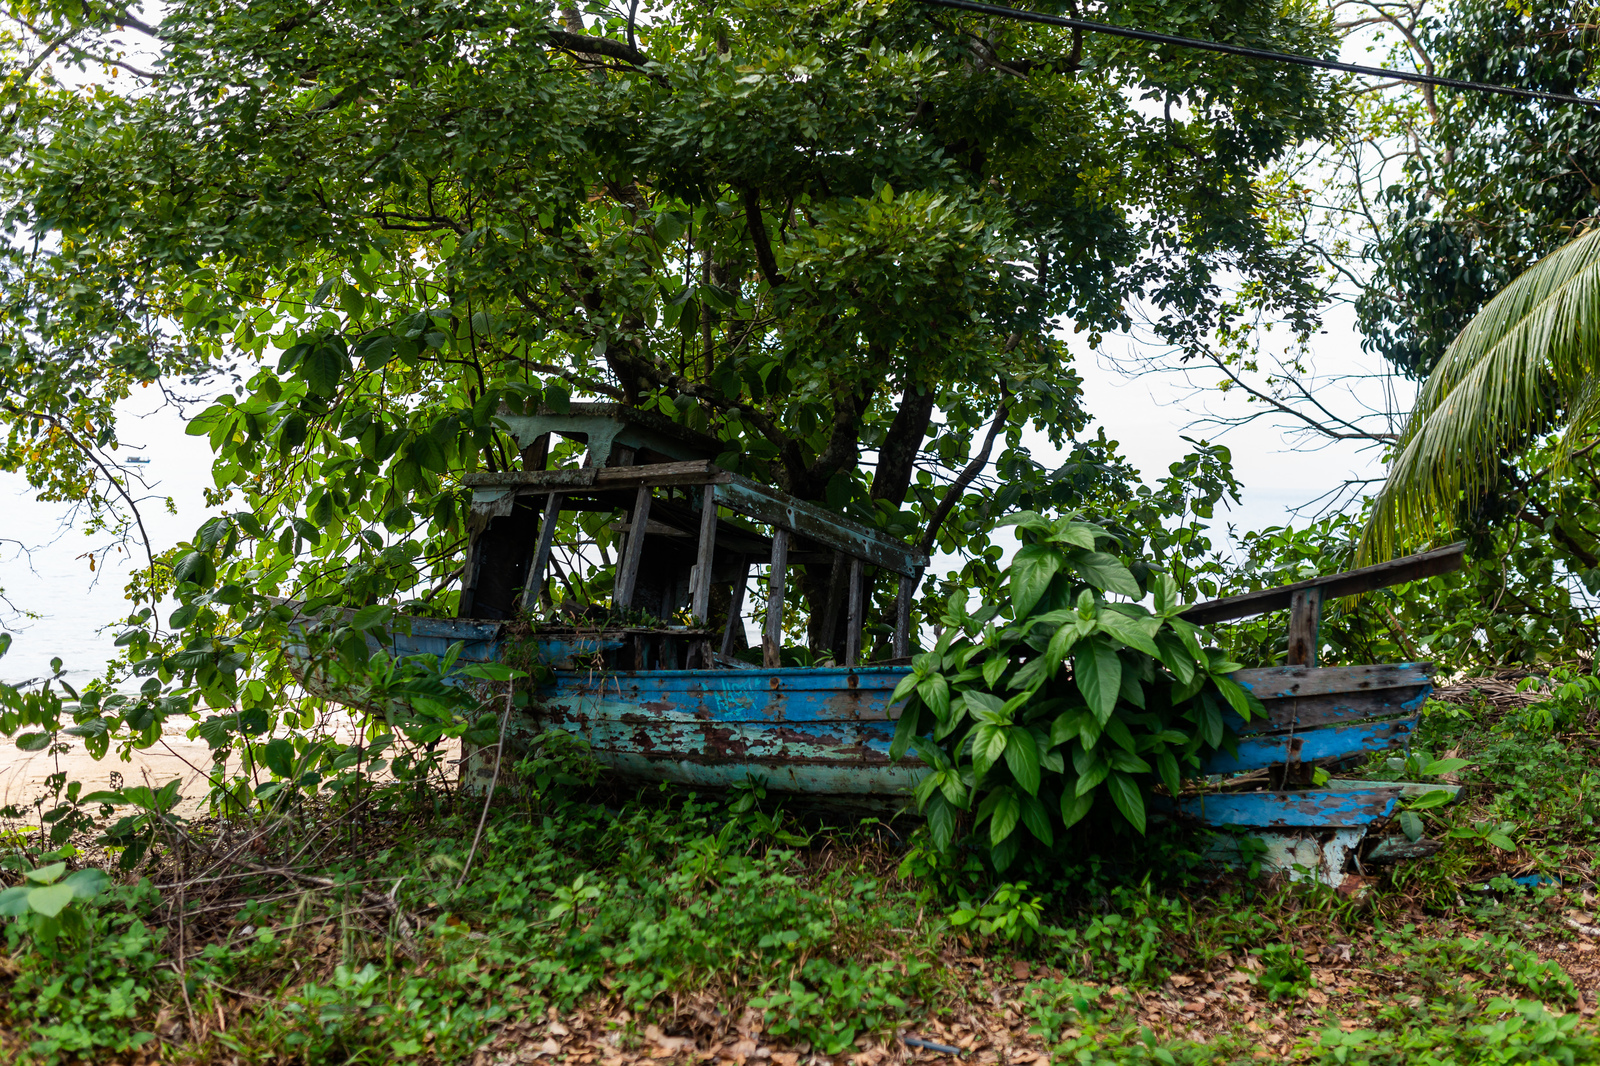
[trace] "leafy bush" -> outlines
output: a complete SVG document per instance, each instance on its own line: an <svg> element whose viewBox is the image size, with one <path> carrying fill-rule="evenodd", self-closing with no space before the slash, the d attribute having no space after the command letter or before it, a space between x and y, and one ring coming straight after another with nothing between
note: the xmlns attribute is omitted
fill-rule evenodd
<svg viewBox="0 0 1600 1066"><path fill-rule="evenodd" d="M1088 815L1098 796L1107 794L1122 824L1142 834L1147 821L1145 796L1158 782L1174 795L1200 767L1203 754L1231 742L1230 711L1244 721L1262 713L1261 703L1226 675L1241 667L1202 645L1203 631L1182 619L1172 578L1145 569L1155 608L1107 599L1108 594L1138 600L1146 593L1127 566L1096 545L1114 539L1105 529L1070 516L1053 521L1027 512L1007 519L1024 543L985 606L971 614L963 594L952 595L941 620L944 630L933 650L915 657L912 672L895 690L895 699L906 699L891 751L896 759L914 747L931 770L917 786L916 799L941 850L956 838L959 812L972 812L974 825L989 824L981 839L998 871L1006 868L1022 849L1022 827L1044 846Z"/></svg>

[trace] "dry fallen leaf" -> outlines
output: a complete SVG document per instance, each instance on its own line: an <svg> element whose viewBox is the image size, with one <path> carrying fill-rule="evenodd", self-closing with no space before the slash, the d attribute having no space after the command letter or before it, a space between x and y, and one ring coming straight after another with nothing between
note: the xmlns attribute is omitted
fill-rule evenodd
<svg viewBox="0 0 1600 1066"><path fill-rule="evenodd" d="M696 1042L691 1038L668 1036L655 1024L645 1026L644 1037L666 1051L675 1052L693 1048Z"/></svg>

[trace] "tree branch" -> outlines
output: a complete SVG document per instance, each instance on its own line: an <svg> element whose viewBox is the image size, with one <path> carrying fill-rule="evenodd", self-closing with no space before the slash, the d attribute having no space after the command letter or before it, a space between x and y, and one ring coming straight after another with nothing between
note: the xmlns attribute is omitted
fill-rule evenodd
<svg viewBox="0 0 1600 1066"><path fill-rule="evenodd" d="M748 229L759 266L770 287L777 288L786 282L786 277L779 271L769 236L762 215L757 190L747 188L743 190L742 197Z"/></svg>
<svg viewBox="0 0 1600 1066"><path fill-rule="evenodd" d="M939 530L967 488L987 466L994 444L1008 417L1012 398L1009 388L1002 381L1001 386L1002 398L979 452L969 461L943 495L918 544L919 550L925 553L931 552Z"/></svg>

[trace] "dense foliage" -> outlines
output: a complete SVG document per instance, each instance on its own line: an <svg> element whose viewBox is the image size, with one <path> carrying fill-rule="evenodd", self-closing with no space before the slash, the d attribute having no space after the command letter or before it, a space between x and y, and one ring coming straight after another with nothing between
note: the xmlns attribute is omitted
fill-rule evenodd
<svg viewBox="0 0 1600 1066"><path fill-rule="evenodd" d="M1485 302L1521 272L1571 238L1576 227L1600 213L1600 116L1594 109L1518 99L1488 93L1441 91L1423 139L1406 144L1407 162L1377 203L1380 232L1371 253L1376 269L1357 305L1365 341L1404 373L1425 379L1455 336ZM1511 5L1485 0L1455 0L1439 5L1421 22L1415 45L1434 73L1466 80L1593 97L1597 83L1597 39L1591 8L1558 1Z"/></svg>
<svg viewBox="0 0 1600 1066"><path fill-rule="evenodd" d="M1263 712L1258 701L1227 675L1241 666L1201 644L1202 630L1176 616L1183 608L1170 575L1149 574L1154 610L1137 603L1146 591L1117 556L1099 549L1115 539L1106 529L1068 516L1054 521L1028 513L1006 519L1024 541L1006 571L1007 583L974 612L960 593L950 597L937 646L918 657L894 695L905 700L892 751L898 757L914 746L931 771L918 783L917 797L938 849L950 847L963 811L971 813L997 869L1005 870L1021 849L1027 833L1045 849L1088 815L1097 797L1107 795L1122 823L1143 834L1147 823L1146 797L1158 781L1172 797L1201 769L1201 754L1218 749L1230 736L1229 712L1245 721Z"/></svg>

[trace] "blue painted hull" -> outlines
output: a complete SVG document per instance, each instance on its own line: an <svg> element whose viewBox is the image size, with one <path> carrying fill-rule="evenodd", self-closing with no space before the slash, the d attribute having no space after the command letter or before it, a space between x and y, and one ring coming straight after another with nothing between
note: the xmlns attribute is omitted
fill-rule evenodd
<svg viewBox="0 0 1600 1066"><path fill-rule="evenodd" d="M557 728L585 740L597 762L623 780L672 781L699 787L727 787L757 776L773 790L836 797L904 798L924 769L914 757L892 764L887 756L900 709L889 704L892 691L909 670L903 667L658 670L627 672L588 666L623 648L624 638L571 632L540 639L540 659L554 668L554 680L540 689L526 724L531 729ZM1414 728L1416 711L1430 690L1425 663L1355 668L1242 670L1235 679L1261 694L1270 717L1250 723L1230 721L1241 735L1235 753L1215 752L1206 762L1205 773L1231 774L1289 763L1313 763L1398 746ZM395 654L442 654L459 641L461 662L497 662L507 649L502 624L461 619L413 619L408 633L393 633L390 648ZM1352 797L1313 790L1294 794L1292 802L1265 794L1209 799L1214 810L1253 824L1288 824L1323 805L1335 823L1350 816ZM1177 809L1209 821L1214 817L1184 800ZM480 760L471 758L467 774L481 772Z"/></svg>

